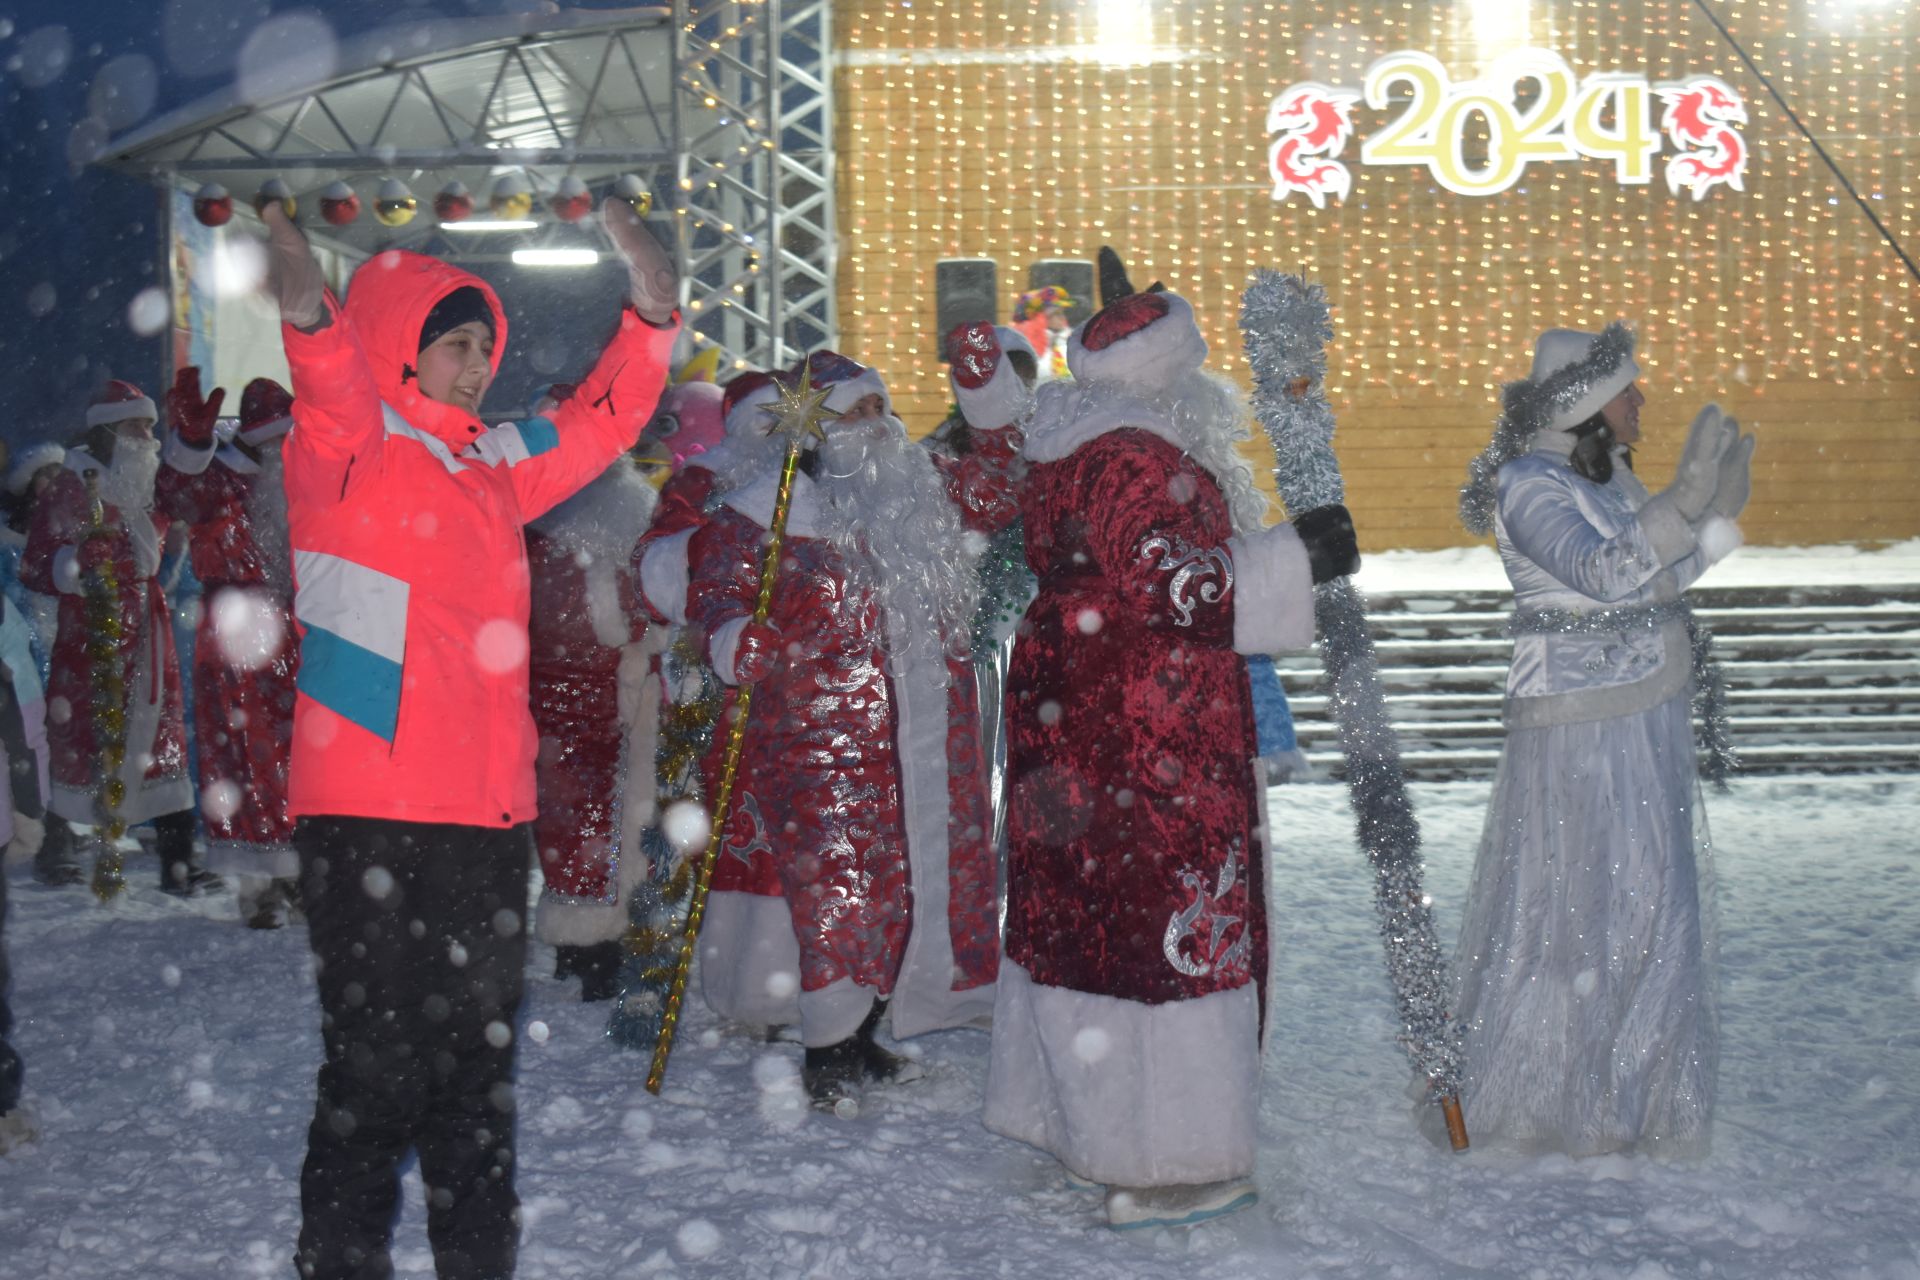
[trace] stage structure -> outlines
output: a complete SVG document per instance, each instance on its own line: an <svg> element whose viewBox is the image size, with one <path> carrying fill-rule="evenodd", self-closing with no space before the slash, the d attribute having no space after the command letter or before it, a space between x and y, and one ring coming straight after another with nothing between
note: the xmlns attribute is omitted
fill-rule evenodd
<svg viewBox="0 0 1920 1280"><path fill-rule="evenodd" d="M592 216L605 193L627 194L679 253L691 348L718 346L721 370L781 363L836 338L827 4L680 0L672 5L404 24L341 42L332 60L297 56L274 67L244 69L234 85L114 141L101 163L150 180L162 191L164 249L174 292L170 364L198 363L221 382L284 370L275 330L250 289L259 267L240 236L257 231L262 190L289 198L337 285L371 254L398 246L467 265L510 293L537 273L613 271Z"/></svg>

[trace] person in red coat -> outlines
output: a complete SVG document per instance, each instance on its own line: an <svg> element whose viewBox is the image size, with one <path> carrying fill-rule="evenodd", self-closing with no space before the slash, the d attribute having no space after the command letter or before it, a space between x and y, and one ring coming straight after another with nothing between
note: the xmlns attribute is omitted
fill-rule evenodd
<svg viewBox="0 0 1920 1280"><path fill-rule="evenodd" d="M86 443L67 453L64 467L36 504L19 572L27 589L59 597L58 626L47 693L52 788L41 876L51 883L76 883L83 877L69 824L101 822L102 721L116 717L124 726L123 798L117 816L130 826L150 821L156 831L162 890L184 896L221 887L219 878L196 866L193 845L193 792L186 761L184 706L168 602L156 577L170 518L153 508L160 447L152 432L158 417L152 401L131 383L112 381L88 409ZM105 591L110 580L119 634L110 654L124 692L121 706L101 706L94 690L95 632L89 621L89 594Z"/></svg>
<svg viewBox="0 0 1920 1280"><path fill-rule="evenodd" d="M873 1039L884 1014L895 1037L982 1021L990 1010L997 957L995 882L977 718L965 657L978 590L959 517L927 452L909 442L877 373L831 352L815 352L806 371L839 417L794 478L782 565L765 625L752 622L765 537L773 514L778 469L722 495L720 508L691 539L688 617L706 631L713 668L728 683L758 683L721 849L722 859L768 853L777 869L799 957L797 1006L805 1056L802 1079L816 1106L837 1109L856 1099L861 1081L905 1080L917 1070Z"/></svg>
<svg viewBox="0 0 1920 1280"><path fill-rule="evenodd" d="M528 693L530 582L523 528L580 490L633 445L657 401L679 326L672 262L624 200L607 198L600 215L629 286L606 347L574 397L548 414L491 424L479 416L508 341L507 314L491 288L468 272L424 255L388 249L358 267L343 307L327 289L319 261L277 204L267 206L270 272L296 395L296 426L283 451L300 651L289 796L322 1015L323 1059L301 1181L302 1224L296 1259L303 1276L325 1279L391 1274L390 1241L405 1157L416 1149L427 1192L427 1232L440 1277L511 1277L517 1257L514 1091L515 1033L523 988L538 738Z"/></svg>
<svg viewBox="0 0 1920 1280"><path fill-rule="evenodd" d="M202 397L198 368L181 368L167 399L169 428L156 487L156 506L190 529L190 562L204 590L194 653L195 742L200 764L201 808L212 869L238 878L240 918L254 929L284 926L297 886L298 865L287 808L286 784L292 733L296 655L292 631L292 566L280 463L281 444L292 423L292 395L272 379L255 378L243 390L237 429L229 435L217 429L224 390Z"/></svg>
<svg viewBox="0 0 1920 1280"><path fill-rule="evenodd" d="M640 835L654 819L654 765L660 698L657 658L665 633L628 607L632 551L654 513L658 497L630 457L622 457L579 493L527 525L527 554L531 574L530 681L533 716L540 736L536 768L541 802L533 831L544 882L535 917L535 937L557 948L556 976L578 975L587 1002L615 996L629 896L649 870ZM572 388L554 388L555 403L570 396Z"/></svg>
<svg viewBox="0 0 1920 1280"><path fill-rule="evenodd" d="M1115 1227L1192 1222L1251 1202L1268 945L1264 804L1245 656L1308 646L1314 639L1312 585L1357 560L1343 509L1329 509L1295 525L1264 526L1265 503L1235 451L1248 415L1236 388L1203 372L1207 347L1183 298L1150 291L1113 301L1069 341L1074 381L1043 386L1027 439L1023 518L1027 560L1040 581L1014 647L1007 700L1009 827L1006 927L985 1109L987 1127L1051 1152L1078 1178L1107 1185L1108 1220Z"/></svg>
<svg viewBox="0 0 1920 1280"><path fill-rule="evenodd" d="M767 409L778 396L780 376L760 371L747 371L709 394L694 384L674 390L675 430L662 436L659 417L642 436L658 436L676 455L675 471L663 488L655 520L635 552L635 577L642 606L657 625L669 625L689 643L675 643L662 661L669 673L667 697L680 706L711 694L712 670L704 663L705 637L687 620L688 552L693 537L721 505L722 494L779 466L785 442L769 434ZM750 1027L790 1026L798 1022L799 958L776 864L769 848L739 846L716 860L698 943L697 968L702 999L723 1018ZM699 793L709 800L715 795L735 691L725 684L719 686L715 730L700 765ZM690 426L702 440L718 435L710 446L692 453L685 438Z"/></svg>

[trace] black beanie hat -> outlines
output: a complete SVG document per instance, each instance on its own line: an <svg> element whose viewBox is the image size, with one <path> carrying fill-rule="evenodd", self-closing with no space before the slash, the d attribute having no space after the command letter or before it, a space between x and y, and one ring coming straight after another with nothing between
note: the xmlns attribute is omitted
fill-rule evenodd
<svg viewBox="0 0 1920 1280"><path fill-rule="evenodd" d="M422 351L449 332L467 323L477 321L483 324L490 333L495 333L495 317L484 293L476 287L465 286L451 292L433 307L422 327L418 349Z"/></svg>

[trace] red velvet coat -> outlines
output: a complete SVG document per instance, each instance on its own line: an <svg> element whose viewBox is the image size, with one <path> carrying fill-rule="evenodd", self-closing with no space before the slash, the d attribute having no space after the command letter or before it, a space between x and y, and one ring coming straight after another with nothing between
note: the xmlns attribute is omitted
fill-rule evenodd
<svg viewBox="0 0 1920 1280"><path fill-rule="evenodd" d="M816 992L845 977L885 995L893 991L911 928L945 928L952 951L952 991L987 986L996 975L995 869L987 838L986 796L972 686L961 664L951 664L946 701L947 794L923 800L945 805L947 919L912 920L907 832L912 818L902 807L902 761L897 745L898 713L878 608L849 600L844 566L830 542L789 533L769 620L797 651L754 689L750 722L722 851L722 861L769 855L789 904L800 951L802 990ZM710 632L750 613L758 587L765 526L731 507L722 507L692 539L689 617Z"/></svg>
<svg viewBox="0 0 1920 1280"><path fill-rule="evenodd" d="M294 875L286 786L291 744L297 658L290 603L292 584L288 565L271 566L255 534L249 502L262 476L238 472L214 457L212 448L198 449L172 438L156 483L156 507L191 527L189 549L193 571L204 587L196 636L194 668L196 750L199 759L203 817L213 854L256 853L269 860L260 873Z"/></svg>
<svg viewBox="0 0 1920 1280"><path fill-rule="evenodd" d="M1173 445L1144 431L1124 428L1096 437L1061 460L1030 466L1022 499L1027 557L1040 582L1013 651L1007 708L1010 800L1006 953L1039 983L1154 1004L1235 988L1266 975L1267 934L1262 886L1266 870L1257 832L1254 721L1244 659L1233 651L1235 596L1226 542L1233 531L1218 483Z"/></svg>
<svg viewBox="0 0 1920 1280"><path fill-rule="evenodd" d="M96 822L91 796L100 781L99 746L96 738L86 597L79 582L56 572L56 562L66 562L89 532L91 509L83 479L71 466L63 470L37 503L20 566L20 580L30 590L58 598L58 630L51 663L47 718L54 811L72 821ZM118 581L120 636L117 652L127 683L129 786L121 814L130 824L191 807L193 797L186 767L184 705L168 604L155 577L122 571ZM103 508L123 565L133 558L122 512L109 504ZM151 519L162 542L168 522L164 513L134 513L132 519ZM151 732L142 733L142 722L151 722Z"/></svg>

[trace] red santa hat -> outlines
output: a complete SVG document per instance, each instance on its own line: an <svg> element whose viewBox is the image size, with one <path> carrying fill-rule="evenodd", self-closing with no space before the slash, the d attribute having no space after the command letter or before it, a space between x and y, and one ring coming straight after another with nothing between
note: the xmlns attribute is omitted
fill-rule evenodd
<svg viewBox="0 0 1920 1280"><path fill-rule="evenodd" d="M35 475L44 468L63 464L67 450L57 442L43 441L30 446L15 454L4 481L7 491L15 496L24 495Z"/></svg>
<svg viewBox="0 0 1920 1280"><path fill-rule="evenodd" d="M240 406L238 438L250 446L256 447L285 435L293 427L292 410L294 398L290 392L272 379L260 377L249 382L243 392Z"/></svg>
<svg viewBox="0 0 1920 1280"><path fill-rule="evenodd" d="M885 413L892 414L891 402L884 381L877 371L848 357L823 348L810 354L803 363L811 386L830 390L824 406L838 414L844 414L868 394L880 395ZM797 366L793 375L797 377L801 368Z"/></svg>
<svg viewBox="0 0 1920 1280"><path fill-rule="evenodd" d="M1067 359L1070 372L1078 380L1111 380L1145 391L1159 390L1204 365L1209 349L1198 328L1191 305L1180 296L1162 289L1125 295L1108 305L1069 337Z"/></svg>
<svg viewBox="0 0 1920 1280"><path fill-rule="evenodd" d="M725 436L732 438L751 433L764 436L773 419L762 410L772 405L779 396L780 384L775 374L751 369L734 377L725 386L721 406L721 413Z"/></svg>
<svg viewBox="0 0 1920 1280"><path fill-rule="evenodd" d="M85 425L89 428L137 419L158 423L158 416L154 402L136 385L127 381L115 379L108 382L89 404L85 417Z"/></svg>
<svg viewBox="0 0 1920 1280"><path fill-rule="evenodd" d="M1038 363L1032 345L1017 330L978 320L954 326L945 339L951 386L962 414L971 425L986 430L996 429L1020 419L1031 404L1031 392L1006 357L1013 352L1023 352Z"/></svg>

